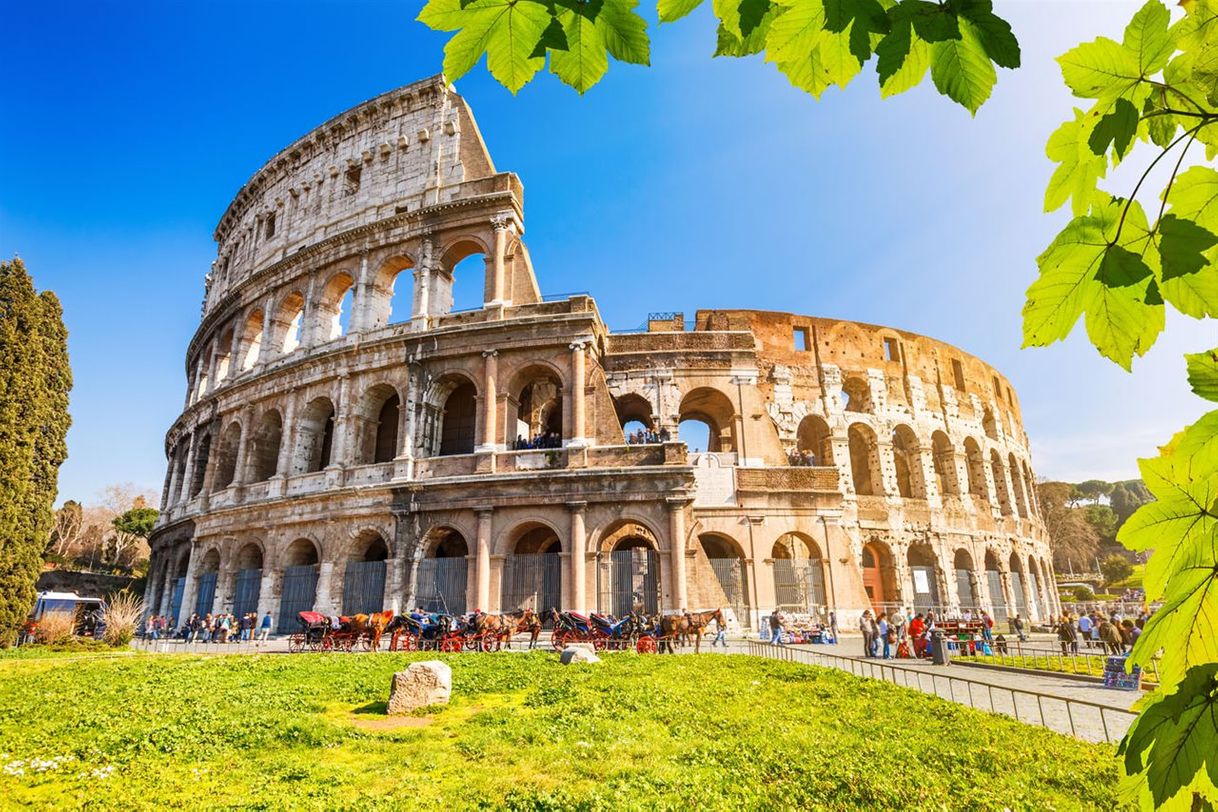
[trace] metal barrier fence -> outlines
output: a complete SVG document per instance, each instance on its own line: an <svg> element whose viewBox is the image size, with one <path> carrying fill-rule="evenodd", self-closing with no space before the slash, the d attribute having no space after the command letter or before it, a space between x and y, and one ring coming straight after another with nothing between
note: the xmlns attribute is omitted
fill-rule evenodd
<svg viewBox="0 0 1218 812"><path fill-rule="evenodd" d="M863 678L878 679L940 697L975 709L1005 716L1089 741L1112 743L1123 736L1136 716L1135 712L1121 708L1018 688L1013 688L928 670L935 667L906 667L882 661L859 659L789 646L773 646L755 641L748 641L747 653L753 656L835 668Z"/></svg>
<svg viewBox="0 0 1218 812"><path fill-rule="evenodd" d="M1016 639L1008 639L1002 644L990 643L991 654L984 654L978 649L975 655L962 654L961 650L966 645L958 641L947 640L955 655L964 658L1014 667L1097 677L1102 676L1107 658L1113 656L1102 651L1086 650L1063 652L1059 648L1031 646ZM1158 682L1156 657L1144 671L1147 676Z"/></svg>

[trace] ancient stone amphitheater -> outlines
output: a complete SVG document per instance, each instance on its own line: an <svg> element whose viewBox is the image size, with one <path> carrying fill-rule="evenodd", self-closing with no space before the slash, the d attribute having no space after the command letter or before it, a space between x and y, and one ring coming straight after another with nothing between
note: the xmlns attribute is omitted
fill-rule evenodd
<svg viewBox="0 0 1218 812"><path fill-rule="evenodd" d="M525 244L521 181L494 166L468 106L439 76L381 95L325 123L276 155L243 186L215 229L219 252L208 277L202 319L186 354L186 405L164 441L169 462L146 595L151 611L183 617L193 611L272 612L284 630L302 608L342 614L420 605L451 612L559 607L589 611L731 608L739 624L755 628L772 609L818 616L835 609L844 628L866 607L975 608L1044 619L1056 609L1049 552L1035 499L1028 444L1011 384L986 363L945 343L896 329L785 313L736 310L650 315L645 331L612 332L588 295L543 297ZM453 312L454 271L484 279L481 307Z"/></svg>

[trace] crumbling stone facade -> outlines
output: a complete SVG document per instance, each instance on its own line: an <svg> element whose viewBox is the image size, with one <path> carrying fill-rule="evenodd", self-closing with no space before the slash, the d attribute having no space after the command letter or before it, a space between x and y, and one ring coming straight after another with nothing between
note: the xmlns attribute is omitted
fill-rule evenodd
<svg viewBox="0 0 1218 812"><path fill-rule="evenodd" d="M611 333L588 295L543 300L525 247L521 182L495 169L466 103L436 77L379 96L327 122L274 157L240 191L215 230L219 253L208 277L201 324L187 351L185 408L166 436L168 466L146 597L151 612L272 611L286 630L300 608L339 613L425 604L435 609L501 611L524 607L610 611L729 607L741 624L755 626L772 608L823 615L833 608L844 626L866 607L978 608L1042 619L1057 611L1047 542L1035 497L1028 444L1010 382L977 358L934 339L874 325L751 310L699 311L689 324L682 314L652 314L646 332ZM453 269L474 254L484 259L482 308L452 313ZM681 440L695 422L702 427L697 451ZM644 428L652 442L626 442Z"/></svg>

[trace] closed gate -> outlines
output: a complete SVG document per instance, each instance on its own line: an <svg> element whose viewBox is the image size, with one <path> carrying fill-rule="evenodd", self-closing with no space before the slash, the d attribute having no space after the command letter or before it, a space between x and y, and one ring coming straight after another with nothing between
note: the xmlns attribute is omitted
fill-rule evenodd
<svg viewBox="0 0 1218 812"><path fill-rule="evenodd" d="M802 614L815 611L825 605L825 600L822 569L818 561L797 561L789 559L775 559L773 563L777 608L784 611Z"/></svg>
<svg viewBox="0 0 1218 812"><path fill-rule="evenodd" d="M915 612L925 612L937 610L939 605L938 589L935 568L927 566L910 566L913 589L913 600Z"/></svg>
<svg viewBox="0 0 1218 812"><path fill-rule="evenodd" d="M1008 610L1002 586L1001 572L993 570L986 570L987 582L991 601L993 617L996 622L1006 621L1008 617Z"/></svg>
<svg viewBox="0 0 1218 812"><path fill-rule="evenodd" d="M608 579L604 579L600 605L609 607L609 611L616 616L620 617L637 610L649 614L657 614L659 610L659 561L657 552L644 546L610 552Z"/></svg>
<svg viewBox="0 0 1218 812"><path fill-rule="evenodd" d="M175 631L181 622L181 613L186 577L179 577L174 580L171 598L171 606L170 611Z"/></svg>
<svg viewBox="0 0 1218 812"><path fill-rule="evenodd" d="M1010 583L1013 594L1016 612L1021 615L1026 619L1028 615L1028 609L1023 585L1022 574L1018 571L1013 570L1010 574Z"/></svg>
<svg viewBox="0 0 1218 812"><path fill-rule="evenodd" d="M318 565L287 566L284 571L280 608L280 614L277 628L279 633L289 633L299 630L297 614L302 611L311 611L315 601L319 569Z"/></svg>
<svg viewBox="0 0 1218 812"><path fill-rule="evenodd" d="M561 585L561 556L555 553L519 554L511 556L506 560L503 597L501 608L505 613L530 607L539 613L545 613L552 608L562 608Z"/></svg>
<svg viewBox="0 0 1218 812"><path fill-rule="evenodd" d="M202 574L199 578L197 598L195 612L201 616L213 611L213 607L216 589L217 573L213 571Z"/></svg>
<svg viewBox="0 0 1218 812"><path fill-rule="evenodd" d="M1034 604L1039 618L1044 619L1048 618L1045 610L1043 598L1040 586L1040 580L1034 569L1029 574L1033 596Z"/></svg>
<svg viewBox="0 0 1218 812"><path fill-rule="evenodd" d="M352 561L347 564L343 589L342 615L369 614L382 611L384 602L384 590L386 571L385 561L372 561L362 562Z"/></svg>
<svg viewBox="0 0 1218 812"><path fill-rule="evenodd" d="M959 603L961 610L975 610L979 608L977 597L974 592L972 572L966 569L956 569L956 577Z"/></svg>
<svg viewBox="0 0 1218 812"><path fill-rule="evenodd" d="M233 614L239 618L249 613L257 611L260 593L261 569L243 569L237 573L234 583Z"/></svg>
<svg viewBox="0 0 1218 812"><path fill-rule="evenodd" d="M708 558L712 570L723 592L726 604L734 610L737 618L748 618L747 603L744 581L744 572L741 559L734 558Z"/></svg>
<svg viewBox="0 0 1218 812"><path fill-rule="evenodd" d="M464 557L443 557L441 558L425 558L419 563L417 575L416 601L425 611L459 615L467 611L466 597L468 562Z"/></svg>

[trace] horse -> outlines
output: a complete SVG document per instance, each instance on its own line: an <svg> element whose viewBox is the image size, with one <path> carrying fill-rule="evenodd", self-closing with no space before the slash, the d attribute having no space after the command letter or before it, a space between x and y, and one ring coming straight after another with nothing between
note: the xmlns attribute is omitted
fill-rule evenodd
<svg viewBox="0 0 1218 812"><path fill-rule="evenodd" d="M721 609L717 609L681 615L669 615L661 618L661 649L673 654L672 641L676 638L681 646L686 645L688 637L693 636L695 643L695 653L700 653L700 644L703 630L709 623L713 619L721 624L725 623Z"/></svg>
<svg viewBox="0 0 1218 812"><path fill-rule="evenodd" d="M700 653L700 644L703 631L712 619L722 626L726 626L721 607L717 609L693 613L687 615L689 626L687 633L693 635L695 640L695 653Z"/></svg>
<svg viewBox="0 0 1218 812"><path fill-rule="evenodd" d="M379 647L382 636L395 617L395 613L391 609L367 615L357 615L356 618L363 618L362 632L367 635L369 648L373 652L379 652Z"/></svg>
<svg viewBox="0 0 1218 812"><path fill-rule="evenodd" d="M530 636L528 649L534 649L542 629L542 623L540 617L530 608L506 614L504 617L511 619L511 629L505 641L507 648L511 647L512 635L520 633L528 632Z"/></svg>

